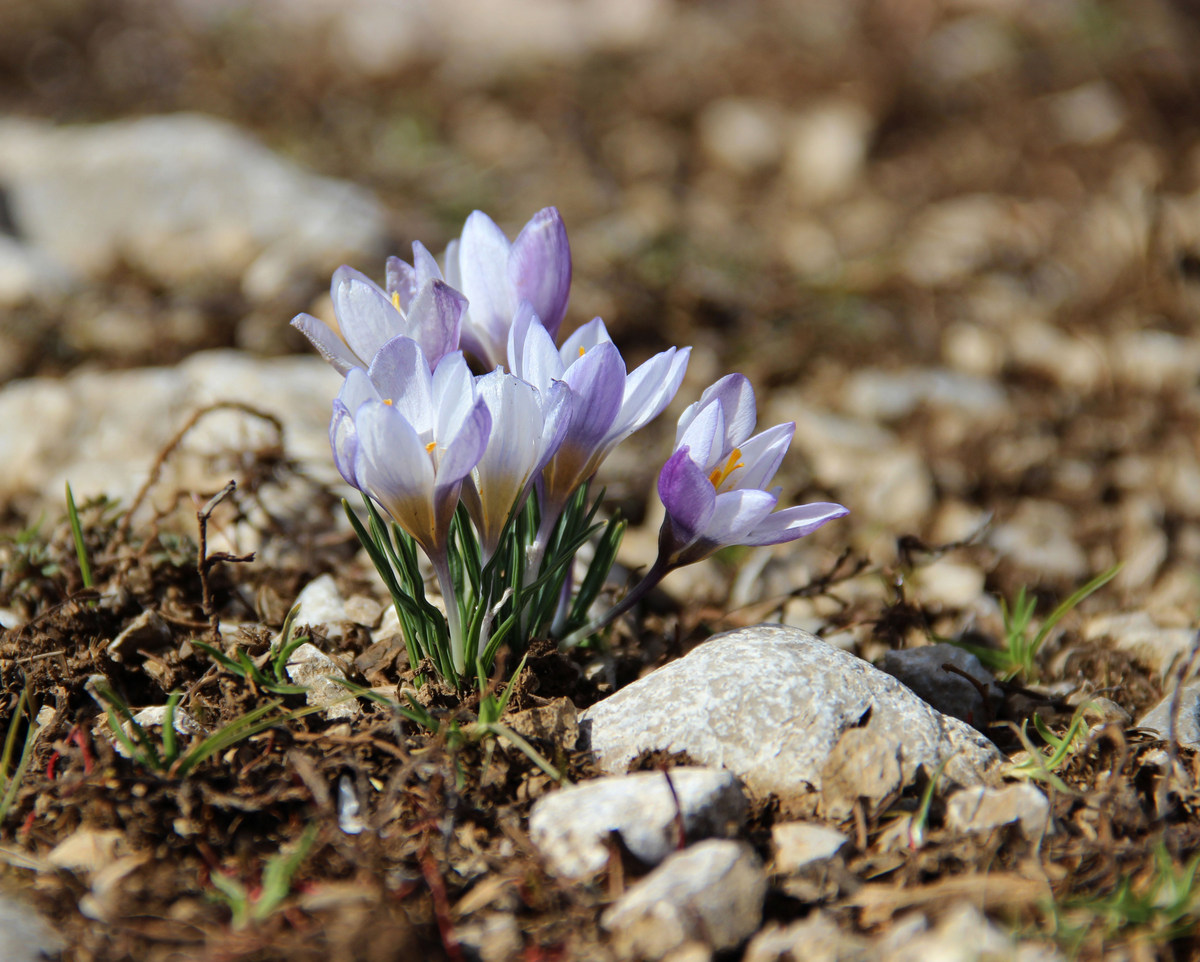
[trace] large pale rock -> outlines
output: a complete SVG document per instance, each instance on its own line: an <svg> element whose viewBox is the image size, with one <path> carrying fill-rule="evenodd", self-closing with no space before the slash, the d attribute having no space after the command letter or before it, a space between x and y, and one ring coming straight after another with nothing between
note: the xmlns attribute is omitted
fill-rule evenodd
<svg viewBox="0 0 1200 962"><path fill-rule="evenodd" d="M1137 727L1153 731L1165 741L1171 738L1172 709L1177 707L1174 730L1174 735L1180 746L1200 750L1200 681L1191 681L1178 692L1177 706L1175 692L1170 693L1142 717Z"/></svg>
<svg viewBox="0 0 1200 962"><path fill-rule="evenodd" d="M14 381L0 389L0 424L11 426L0 433L0 499L18 495L42 496L54 510L61 510L64 482L71 482L77 502L102 493L128 502L144 481L158 452L195 410L217 401L238 401L277 417L284 426L286 451L322 479L335 480L327 439L331 404L340 383L339 375L316 357L261 359L228 350L197 353L176 367L104 372L82 371L63 379L43 378ZM271 425L238 411L215 412L201 421L165 467L162 491L218 489L231 477L230 465L212 463L220 452L243 452L278 442Z"/></svg>
<svg viewBox="0 0 1200 962"><path fill-rule="evenodd" d="M21 263L50 265L26 283L35 291L56 267L67 277L98 277L125 260L168 285L208 278L240 279L247 294L256 298L277 294L294 276L330 270L344 260L358 260L377 251L384 239L384 211L374 198L358 186L312 175L277 155L228 123L203 116L183 114L63 128L12 118L0 123L0 177L19 239L35 253Z"/></svg>
<svg viewBox="0 0 1200 962"><path fill-rule="evenodd" d="M656 870L633 886L602 916L601 923L611 934L615 950L624 958L658 959L690 943L699 943L717 951L735 948L759 928L767 883L761 862L747 843L727 840L708 840L668 857Z"/></svg>
<svg viewBox="0 0 1200 962"><path fill-rule="evenodd" d="M588 709L581 718L582 733L605 771L620 772L643 750L685 752L697 762L726 768L740 776L754 794L774 793L787 800L819 793L821 807L835 817L846 813L856 798L882 799L912 781L921 767L931 773L944 763L943 777L956 784L971 785L990 781L1002 757L993 744L965 723L937 712L890 675L800 629L763 625L722 634Z"/></svg>
<svg viewBox="0 0 1200 962"><path fill-rule="evenodd" d="M543 797L535 803L529 819L530 836L554 874L571 878L583 878L604 868L609 861L609 835L615 831L631 854L647 865L657 865L678 846L677 819L681 817L686 838L732 834L745 822L748 805L737 778L725 771L681 766L670 771L670 783L662 772L643 772L588 781Z"/></svg>

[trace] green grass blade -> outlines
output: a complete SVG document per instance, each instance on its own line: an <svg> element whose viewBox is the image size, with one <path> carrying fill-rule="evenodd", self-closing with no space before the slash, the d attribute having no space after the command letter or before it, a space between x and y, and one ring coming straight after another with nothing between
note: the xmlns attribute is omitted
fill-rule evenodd
<svg viewBox="0 0 1200 962"><path fill-rule="evenodd" d="M66 485L66 498L68 515L83 584L85 588L93 588L93 577L88 558L81 524L69 481Z"/></svg>

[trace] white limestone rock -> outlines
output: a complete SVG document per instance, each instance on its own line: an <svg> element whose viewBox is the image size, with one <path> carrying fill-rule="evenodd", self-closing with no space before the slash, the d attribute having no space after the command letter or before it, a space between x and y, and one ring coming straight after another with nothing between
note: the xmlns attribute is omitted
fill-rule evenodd
<svg viewBox="0 0 1200 962"><path fill-rule="evenodd" d="M658 868L630 888L602 915L601 925L611 933L613 947L621 958L658 959L691 943L701 943L716 951L737 947L759 928L767 884L762 865L752 849L744 842L714 839L698 843L667 858Z"/></svg>
<svg viewBox="0 0 1200 962"><path fill-rule="evenodd" d="M1196 749L1200 749L1200 681L1193 681L1184 685L1178 693L1178 713L1175 719L1175 737L1181 747ZM1142 717L1138 723L1138 728L1151 730L1164 740L1169 740L1171 736L1171 715L1176 692L1172 692L1165 697Z"/></svg>
<svg viewBox="0 0 1200 962"><path fill-rule="evenodd" d="M295 276L327 272L343 261L374 255L384 242L385 218L381 205L360 187L307 173L224 121L199 115L176 114L84 126L56 126L9 118L0 123L0 182L8 199L19 240L69 278L100 277L123 260L169 285L216 277L238 280L252 300L279 294Z"/></svg>
<svg viewBox="0 0 1200 962"><path fill-rule="evenodd" d="M992 743L965 723L937 712L890 675L802 630L780 626L762 625L721 634L588 709L581 718L582 735L605 772L620 772L643 750L685 752L695 761L732 770L755 795L773 793L790 802L819 796L819 807L835 818L845 813L857 798L882 799L912 781L923 766L929 773L945 762L943 777L960 786L992 781L1003 758Z"/></svg>
<svg viewBox="0 0 1200 962"><path fill-rule="evenodd" d="M687 840L714 835L730 836L745 823L749 804L736 777L725 771L692 767L670 769L670 785L662 772L642 772L584 782L544 796L535 803L529 819L530 836L553 874L568 878L583 878L602 870L609 861L609 834L616 831L627 849L644 864L656 865L678 847L676 819L681 814Z"/></svg>
<svg viewBox="0 0 1200 962"><path fill-rule="evenodd" d="M1021 831L1027 838L1035 840L1041 838L1051 828L1049 799L1037 787L1025 781L998 788L975 786L962 789L954 793L947 802L945 822L948 828L970 834L990 831L1003 825L1018 823Z"/></svg>

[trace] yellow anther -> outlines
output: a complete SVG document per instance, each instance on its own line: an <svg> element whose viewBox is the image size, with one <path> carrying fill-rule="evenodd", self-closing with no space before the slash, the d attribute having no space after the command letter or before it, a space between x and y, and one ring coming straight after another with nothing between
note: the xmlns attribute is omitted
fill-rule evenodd
<svg viewBox="0 0 1200 962"><path fill-rule="evenodd" d="M399 292L397 291L392 293L391 298L391 302L394 307L397 311L401 311L401 306Z"/></svg>
<svg viewBox="0 0 1200 962"><path fill-rule="evenodd" d="M579 357L583 357L585 354L585 348L581 345L578 349L578 351Z"/></svg>
<svg viewBox="0 0 1200 962"><path fill-rule="evenodd" d="M740 448L734 448L723 466L713 470L709 477L709 479L714 488L719 488L722 483L736 470L745 465L740 461L741 453Z"/></svg>
<svg viewBox="0 0 1200 962"><path fill-rule="evenodd" d="M394 401L390 398L384 398L383 403L388 406L393 406Z"/></svg>
<svg viewBox="0 0 1200 962"><path fill-rule="evenodd" d="M432 441L427 444L425 449L428 453L432 453L435 449L437 445L435 441Z"/></svg>

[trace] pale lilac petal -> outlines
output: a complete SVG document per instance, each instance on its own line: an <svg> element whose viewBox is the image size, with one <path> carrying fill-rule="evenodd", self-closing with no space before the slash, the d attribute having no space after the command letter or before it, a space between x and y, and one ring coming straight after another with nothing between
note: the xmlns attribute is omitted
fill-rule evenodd
<svg viewBox="0 0 1200 962"><path fill-rule="evenodd" d="M691 348L679 350L671 348L654 356L632 372L627 379L621 408L613 427L613 435L606 443L615 444L642 428L659 415L675 396L685 375Z"/></svg>
<svg viewBox="0 0 1200 962"><path fill-rule="evenodd" d="M613 344L598 345L565 370L562 378L576 398L565 446L593 448L604 440L619 410L624 389L625 366L619 352Z"/></svg>
<svg viewBox="0 0 1200 962"><path fill-rule="evenodd" d="M457 253L461 284L459 288L469 301L468 313L464 323L463 339L484 364L490 367L502 360L505 337L518 303L508 282L507 267L511 245L502 230L482 211L474 211L466 220Z"/></svg>
<svg viewBox="0 0 1200 962"><path fill-rule="evenodd" d="M725 412L726 436L735 447L751 435L756 421L754 392L749 380L741 374L729 374L706 388L700 399L683 412L678 421L676 440L677 446L689 423L704 406L714 400L720 403Z"/></svg>
<svg viewBox="0 0 1200 962"><path fill-rule="evenodd" d="M356 488L360 487L355 471L355 467L358 443L353 418L346 405L336 398L333 403L333 411L329 432L331 446L335 466L347 483Z"/></svg>
<svg viewBox="0 0 1200 962"><path fill-rule="evenodd" d="M345 375L350 369L363 363L325 323L306 313L300 313L291 321L291 325L304 334L319 354L341 374Z"/></svg>
<svg viewBox="0 0 1200 962"><path fill-rule="evenodd" d="M376 354L368 371L371 381L381 398L391 402L397 412L405 418L419 434L432 436L433 390L429 367L420 345L409 337L397 336L388 341Z"/></svg>
<svg viewBox="0 0 1200 962"><path fill-rule="evenodd" d="M529 302L522 302L516 313L509 333L508 348L509 369L516 375L527 381L540 391L548 390L553 381L563 378L565 367L552 339L532 310Z"/></svg>
<svg viewBox="0 0 1200 962"><path fill-rule="evenodd" d="M334 308L342 335L350 349L368 363L382 345L404 330L403 318L393 305L388 295L366 276L344 265L335 272L332 285L332 295Z"/></svg>
<svg viewBox="0 0 1200 962"><path fill-rule="evenodd" d="M702 533L702 540L717 546L749 543L744 540L750 531L762 522L777 506L777 497L771 493L756 489L742 489L722 493L716 496L714 510Z"/></svg>
<svg viewBox="0 0 1200 962"><path fill-rule="evenodd" d="M677 443L677 449L687 448L691 453L691 458L707 477L717 462L726 454L728 449L724 446L725 432L724 413L720 403L710 402L701 409Z"/></svg>
<svg viewBox="0 0 1200 962"><path fill-rule="evenodd" d="M690 544L704 531L714 511L715 494L706 474L690 457L688 448L684 447L676 451L660 471L658 482L658 492L667 513L667 518L674 543L669 546L670 552L678 551Z"/></svg>
<svg viewBox="0 0 1200 962"><path fill-rule="evenodd" d="M748 545L768 545L794 540L811 533L829 521L845 516L850 512L842 505L832 503L818 502L786 508L770 514L756 525L749 533L739 537L738 543Z"/></svg>
<svg viewBox="0 0 1200 962"><path fill-rule="evenodd" d="M542 447L538 462L535 466L534 473L540 471L559 449L564 441L571 422L571 391L563 381L554 381L547 390L541 392L541 399L543 420Z"/></svg>
<svg viewBox="0 0 1200 962"><path fill-rule="evenodd" d="M482 399L477 399L444 448L439 447L440 456L437 467L437 488L440 493L449 486L458 483L473 469L485 452L492 425L491 415Z"/></svg>
<svg viewBox="0 0 1200 962"><path fill-rule="evenodd" d="M456 239L449 242L443 256L444 270L444 280L452 287L460 291L463 289L459 255L460 242Z"/></svg>
<svg viewBox="0 0 1200 962"><path fill-rule="evenodd" d="M553 338L556 334L566 312L572 273L571 256L565 227L557 209L548 207L535 214L522 230L512 245L507 265L508 277L516 300L528 300Z"/></svg>
<svg viewBox="0 0 1200 962"><path fill-rule="evenodd" d="M611 339L601 318L597 317L575 330L566 340L559 351L564 365L569 365L585 352L601 343L611 343Z"/></svg>
<svg viewBox="0 0 1200 962"><path fill-rule="evenodd" d="M422 244L415 240L412 246L413 252L413 269L415 274L416 290L433 281L444 281L443 275L432 253Z"/></svg>
<svg viewBox="0 0 1200 962"><path fill-rule="evenodd" d="M740 444L740 460L744 466L731 476L731 480L735 481L738 487L753 488L765 488L777 472L795 432L795 422L788 422L771 427Z"/></svg>
<svg viewBox="0 0 1200 962"><path fill-rule="evenodd" d="M444 357L434 372L432 382L432 404L433 436L440 446L450 441L460 430L476 402L474 379L461 353L457 352Z"/></svg>
<svg viewBox="0 0 1200 962"><path fill-rule="evenodd" d="M361 368L353 368L347 374L339 391L337 398L352 415L356 413L359 407L368 401L379 401L383 399L374 385L368 373Z"/></svg>
<svg viewBox="0 0 1200 962"><path fill-rule="evenodd" d="M437 543L433 512L434 471L432 461L421 439L406 419L391 407L379 402L367 402L354 414L358 440L356 475L364 490L382 505L402 527L428 551Z"/></svg>
<svg viewBox="0 0 1200 962"><path fill-rule="evenodd" d="M429 364L434 368L445 355L458 350L463 316L467 303L466 298L441 280L434 280L420 288L410 306L407 320L410 335L420 343Z"/></svg>
<svg viewBox="0 0 1200 962"><path fill-rule="evenodd" d="M389 256L385 263L385 287L387 295L397 294L401 309L407 313L420 285L414 268L397 256Z"/></svg>

